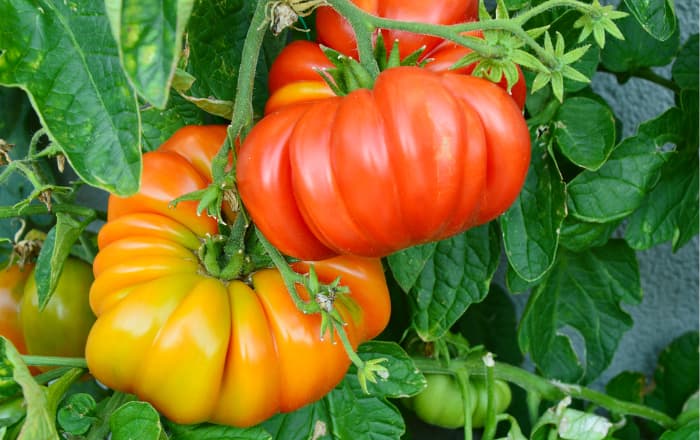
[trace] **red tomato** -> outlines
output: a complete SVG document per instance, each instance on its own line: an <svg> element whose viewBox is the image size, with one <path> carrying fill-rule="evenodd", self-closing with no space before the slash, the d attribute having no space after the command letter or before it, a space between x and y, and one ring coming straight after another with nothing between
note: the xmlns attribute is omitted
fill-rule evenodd
<svg viewBox="0 0 700 440"><path fill-rule="evenodd" d="M239 153L237 175L239 192L255 223L272 242L286 254L304 259L321 259L338 253L368 256L383 256L413 245L442 239L491 220L507 209L517 196L526 176L530 157L530 136L521 111L501 88L483 79L450 73L439 74L415 67L400 67L381 72L372 90L358 89L348 95L284 107L261 120L245 140Z"/></svg>
<svg viewBox="0 0 700 440"><path fill-rule="evenodd" d="M20 353L27 353L24 339L19 319L19 308L24 290L24 286L28 277L33 271L33 265L26 265L22 268L14 264L0 270L0 335L8 338Z"/></svg>
<svg viewBox="0 0 700 440"><path fill-rule="evenodd" d="M476 20L478 15L478 0L448 0L434 1L412 0L352 0L355 5L373 15L395 20L446 25ZM354 32L346 20L330 7L320 7L317 11L316 22L317 38L320 43L333 48L347 55L358 58ZM399 50L401 59L422 47L429 51L440 43L441 39L437 37L393 30L382 30L383 37L386 47L390 49L395 39L400 41Z"/></svg>

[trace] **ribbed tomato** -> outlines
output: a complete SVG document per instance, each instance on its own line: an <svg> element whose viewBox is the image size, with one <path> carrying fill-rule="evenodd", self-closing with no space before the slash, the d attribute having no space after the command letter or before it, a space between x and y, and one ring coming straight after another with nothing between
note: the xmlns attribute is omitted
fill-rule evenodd
<svg viewBox="0 0 700 440"><path fill-rule="evenodd" d="M343 97L335 97L282 107L259 122L244 141L238 156L237 175L239 192L254 221L275 246L289 255L304 259L321 259L337 254L381 256L418 244L445 238L493 219L507 209L517 196L526 176L530 158L530 136L522 113L510 96L495 84L479 78L451 73L439 74L415 67L399 67L384 71L378 77L372 90L358 89Z"/></svg>
<svg viewBox="0 0 700 440"><path fill-rule="evenodd" d="M210 183L209 169L212 156L197 135L179 147L180 131L163 148L145 154L141 190L131 197L110 196L107 222L98 235L99 252L94 261L95 280L90 292L91 306L98 318L89 335L86 356L91 373L110 388L134 394L151 403L167 417L179 423L213 422L238 426L252 426L280 411L292 411L322 397L342 380L351 362L342 346L320 338L320 316L303 314L294 305L277 270L269 269L257 271L244 280L222 280L207 274L199 260L197 252L205 237L218 232L216 220L197 214L195 203L185 202L172 207L170 201L186 193L204 188ZM352 344L356 345L377 335L388 322L390 302L380 260L355 257L341 257L313 264L320 281L329 283L339 277L350 293L338 297L334 304L347 324L345 329ZM308 272L308 264L300 261L291 267L298 272ZM185 131L221 130L210 127L189 127ZM300 287L300 296L309 297Z"/></svg>
<svg viewBox="0 0 700 440"><path fill-rule="evenodd" d="M19 318L19 308L24 290L24 286L28 277L33 272L33 265L26 265L21 269L19 265L11 264L0 271L0 335L8 338L20 353L26 353L26 346Z"/></svg>

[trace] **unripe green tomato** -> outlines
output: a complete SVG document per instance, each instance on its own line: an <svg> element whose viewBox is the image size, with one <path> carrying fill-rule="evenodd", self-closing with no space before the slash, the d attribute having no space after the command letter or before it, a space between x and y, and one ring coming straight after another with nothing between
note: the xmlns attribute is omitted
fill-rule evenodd
<svg viewBox="0 0 700 440"><path fill-rule="evenodd" d="M83 357L87 336L95 318L89 306L89 291L93 278L92 267L83 261L70 257L66 260L55 290L44 310L39 310L37 287L33 270L26 283L20 309L19 317L28 353L32 355L75 357Z"/></svg>
<svg viewBox="0 0 700 440"><path fill-rule="evenodd" d="M427 387L419 394L407 402L406 406L413 410L420 419L427 423L444 428L453 429L463 427L465 422L464 413L464 405L459 385L454 377L448 375L434 374L426 375ZM488 401L488 395L485 382L481 379L471 379L469 385L469 392L472 399L472 427L479 428L484 426L486 417ZM507 383L496 379L494 383L494 405L495 413L499 414L505 411L511 402L511 392Z"/></svg>
<svg viewBox="0 0 700 440"><path fill-rule="evenodd" d="M472 426L475 428L480 428L484 426L486 421L488 402L488 395L486 382L483 380L472 380L470 383L475 391L476 400L473 403L474 406L472 414ZM511 391L507 383L499 380L494 380L494 408L495 414L500 414L504 412L510 404L512 398Z"/></svg>

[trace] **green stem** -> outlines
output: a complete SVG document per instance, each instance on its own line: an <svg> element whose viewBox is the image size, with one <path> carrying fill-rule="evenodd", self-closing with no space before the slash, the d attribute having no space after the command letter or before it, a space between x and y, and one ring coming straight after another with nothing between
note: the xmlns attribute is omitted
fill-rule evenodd
<svg viewBox="0 0 700 440"><path fill-rule="evenodd" d="M23 355L21 357L25 364L33 366L55 366L64 367L83 368L87 368L87 364L85 358L75 358L65 357L45 356Z"/></svg>
<svg viewBox="0 0 700 440"><path fill-rule="evenodd" d="M0 206L0 219L22 216L31 215L50 214L46 206L42 204L32 204L20 207L8 206ZM78 205L66 204L52 206L52 213L57 213L59 212L72 214L87 218L97 218L96 212L89 208Z"/></svg>
<svg viewBox="0 0 700 440"><path fill-rule="evenodd" d="M568 7L576 9L584 13L592 12L594 9L591 5L575 0L549 0L536 6L513 17L512 20L522 26L528 21L534 17L554 8L561 7Z"/></svg>
<svg viewBox="0 0 700 440"><path fill-rule="evenodd" d="M612 74L616 76L619 83L624 83L630 76L646 80L653 83L671 90L674 94L679 94L681 90L679 86L672 80L659 75L650 68L641 68L629 72L625 72L624 75L618 72L614 72L599 66L600 71Z"/></svg>
<svg viewBox="0 0 700 440"><path fill-rule="evenodd" d="M357 44L359 60L362 65L374 79L379 73L379 67L375 59L372 44L373 39L372 35L378 26L373 19L377 18L359 8L351 2L347 0L327 0L327 3L332 6L335 10L347 20L355 33Z"/></svg>
<svg viewBox="0 0 700 440"><path fill-rule="evenodd" d="M335 319L333 322L333 329L337 332L346 351L349 357L358 370L359 372L364 366L364 362L357 354L351 344L342 323L338 323Z"/></svg>
<svg viewBox="0 0 700 440"><path fill-rule="evenodd" d="M271 244L260 230L256 228L256 233L263 247L275 266L282 276L285 285L296 307L305 313L307 313L313 308L309 305L315 305L315 303L304 301L299 295L296 289L296 284L304 284L304 277L291 269L287 262L278 250Z"/></svg>
<svg viewBox="0 0 700 440"><path fill-rule="evenodd" d="M483 361L485 366L486 376L487 398L487 408L484 432L482 438L484 440L492 440L495 438L496 428L496 416L494 403L495 403L494 365L493 357L489 352L484 356Z"/></svg>
<svg viewBox="0 0 700 440"><path fill-rule="evenodd" d="M473 396L469 389L469 371L465 368L460 368L455 371L457 381L462 397L465 421L464 426L464 440L472 440L473 436L472 419Z"/></svg>
<svg viewBox="0 0 700 440"><path fill-rule="evenodd" d="M673 429L676 425L675 420L666 414L646 406L620 400L603 393L578 385L564 383L546 379L518 367L503 363L496 362L493 371L495 378L513 383L528 391L536 392L546 400L557 401L568 395L575 398L587 401L621 415L629 415L644 418L652 421L667 429ZM423 358L414 358L415 365L424 373L454 374L455 369L465 365L472 375L485 375L482 359L452 360L450 369L446 369L433 359Z"/></svg>

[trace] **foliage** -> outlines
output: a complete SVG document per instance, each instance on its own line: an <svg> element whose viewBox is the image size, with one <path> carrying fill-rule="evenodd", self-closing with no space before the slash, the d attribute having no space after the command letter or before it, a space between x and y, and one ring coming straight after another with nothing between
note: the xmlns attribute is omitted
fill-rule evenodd
<svg viewBox="0 0 700 440"><path fill-rule="evenodd" d="M623 372L608 383L603 393L590 387L609 366L633 321L629 313L643 298L637 253L667 243L676 251L697 237L699 231L698 96L698 33L682 42L673 0L624 0L616 7L580 0L500 0L490 9L481 4L478 20L451 26L395 20L365 13L346 0L325 1L346 19L356 34L358 62L337 62L360 76L374 79L391 48L371 46L377 27L399 37L405 32L425 32L469 48L457 66L475 66L474 73L513 87L521 67L529 90L524 113L530 133L533 157L519 198L498 219L448 238L395 252L383 259L394 310L388 328L377 339L351 349L342 318L320 302L293 297L298 309L321 314L319 335L330 329L353 361L343 380L322 398L295 411L278 414L255 426L243 428L209 423L180 425L134 395L102 388L85 375L84 358L22 356L7 338L0 338L0 439L43 439L229 439L418 438L421 426L400 404L426 387L425 375L445 375L464 394L469 376L486 383L492 398L494 381L509 382L514 396L509 412L497 415L491 404L485 415L484 438L549 439L659 438L666 440L697 437L698 332L681 335L661 353L652 378L641 372ZM30 244L29 229L46 233L35 267L39 304L48 304L67 257L92 263L98 250L97 233L107 219L105 198L133 196L141 187L144 152L155 150L183 125L228 124L227 137L208 169L213 184L194 194L178 194L183 204L197 198L202 215L217 214L223 199L239 211L225 220L202 218L216 232L204 246L211 255L204 269L218 268L217 278L231 260L238 257L236 277L247 280L243 266L278 267L291 295L299 283L312 292L338 288L337 280L322 286L316 275L299 276L284 270L288 262L253 226L236 192L232 163L238 144L264 115L270 66L287 42L316 36L313 8L322 2L221 0L217 2L61 1L4 0L0 5L0 266ZM602 71L622 82L638 77L668 90L675 104L623 136L618 115L589 84ZM310 27L310 34L282 27L278 13L291 10L295 27ZM530 291L526 309L517 314L509 295ZM34 377L34 365L56 367ZM505 273L505 284L495 276L500 263ZM164 170L163 182L181 177ZM688 292L688 301L697 301L697 292ZM469 425L463 437L473 436Z"/></svg>

